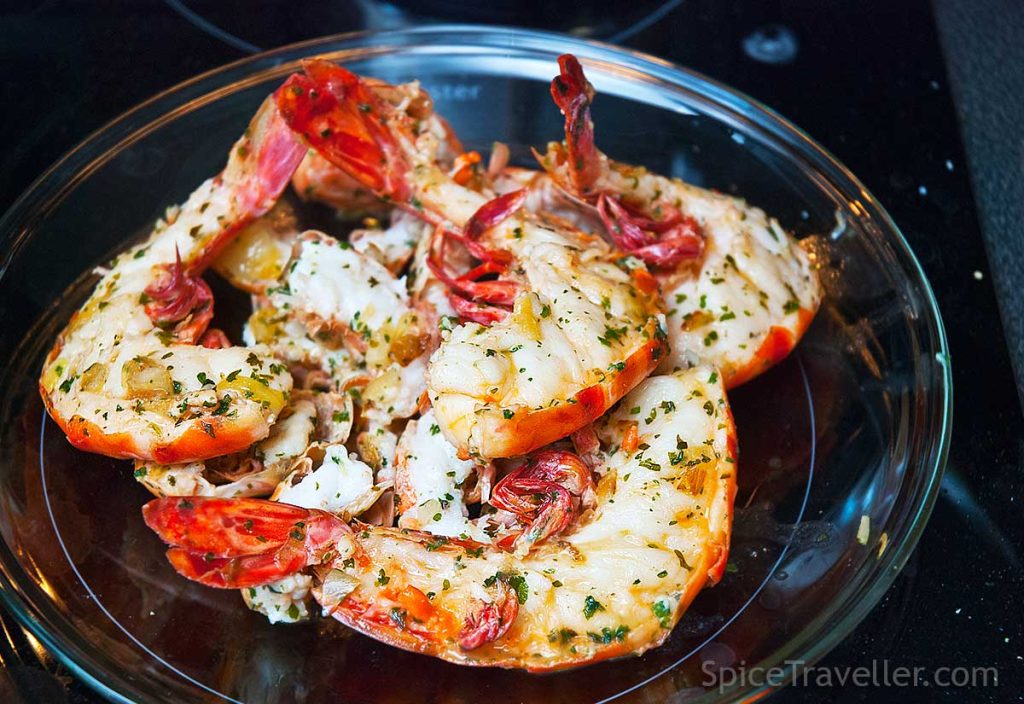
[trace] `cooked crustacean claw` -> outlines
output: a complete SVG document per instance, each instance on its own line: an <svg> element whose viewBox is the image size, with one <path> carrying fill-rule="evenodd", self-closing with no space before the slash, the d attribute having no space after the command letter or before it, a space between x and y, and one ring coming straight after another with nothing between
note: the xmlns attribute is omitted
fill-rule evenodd
<svg viewBox="0 0 1024 704"><path fill-rule="evenodd" d="M264 348L221 348L225 337L206 329L212 315L212 296L199 274L221 248L249 222L266 212L275 202L304 151L277 113L274 103L268 99L233 149L223 173L201 185L180 208L171 210L146 241L114 259L84 306L73 316L46 359L39 386L48 411L74 445L85 450L121 458L135 458L165 463L189 462L243 450L267 435L271 425L285 403L292 379Z"/></svg>
<svg viewBox="0 0 1024 704"><path fill-rule="evenodd" d="M144 510L147 523L172 547L167 556L182 575L210 586L234 587L266 583L311 568L316 577L312 593L324 609L347 625L385 642L462 664L553 670L643 651L662 643L700 588L721 578L726 562L736 475L736 442L731 416L718 373L706 366L650 378L631 392L595 429L608 453L608 468L597 489L596 505L565 531L535 542L528 553L521 556L484 543L407 530L359 525L353 530L332 514L255 500L163 499L149 503ZM631 452L623 449L624 439L632 434L637 443Z"/></svg>
<svg viewBox="0 0 1024 704"><path fill-rule="evenodd" d="M523 194L506 194L492 199L459 183L438 165L436 136L417 134L404 112L394 110L355 75L326 61L304 62L305 75L294 75L275 93L281 115L315 150L378 195L436 225L442 241L457 240L479 264L463 274L452 274L441 261L430 268L452 290L451 303L467 323L456 328L431 359L428 382L431 403L443 432L464 456L501 457L523 454L564 436L593 420L654 369L665 351L665 341L659 326L654 281L642 266L625 267L601 240L568 227L556 227L522 210ZM497 274L498 280L480 280Z"/></svg>
<svg viewBox="0 0 1024 704"><path fill-rule="evenodd" d="M658 370L668 371L705 361L718 367L729 389L753 378L788 355L813 319L822 298L822 288L807 254L776 220L738 198L700 188L609 159L596 148L589 109L594 93L576 57L565 55L559 58L560 74L552 81L552 95L565 116L565 144L549 143L546 154L536 156L554 181L578 200L594 206L616 246L646 261L658 274L667 313L666 328L671 351Z"/></svg>

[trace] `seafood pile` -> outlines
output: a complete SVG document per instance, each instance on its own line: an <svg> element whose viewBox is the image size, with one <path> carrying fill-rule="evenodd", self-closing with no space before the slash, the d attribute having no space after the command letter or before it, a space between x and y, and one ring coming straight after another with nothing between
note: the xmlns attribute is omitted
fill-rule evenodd
<svg viewBox="0 0 1024 704"><path fill-rule="evenodd" d="M313 58L268 97L228 155L226 167L156 223L151 235L101 268L95 290L57 338L38 382L47 410L76 448L134 462L133 476L157 497L143 507L144 520L170 547L166 556L179 575L211 587L239 590L246 605L276 623L330 616L373 639L461 664L552 670L638 653L663 643L698 592L720 580L726 567L737 473L737 440L726 392L769 368L791 352L815 314L823 294L808 255L777 221L743 201L611 159L597 148L590 109L595 93L575 56L564 55L550 92L564 119L565 139L534 151L540 169L512 166L507 147L497 143L488 160L465 149L418 83L390 85ZM202 276L211 270L252 298L245 329L231 336L217 327L212 291ZM329 207L359 229L334 234L302 228L296 206L302 200Z"/></svg>

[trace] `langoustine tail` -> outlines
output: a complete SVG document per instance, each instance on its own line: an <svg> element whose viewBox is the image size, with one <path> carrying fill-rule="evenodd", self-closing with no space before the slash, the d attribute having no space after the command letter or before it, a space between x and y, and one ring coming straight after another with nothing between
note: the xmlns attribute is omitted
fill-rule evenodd
<svg viewBox="0 0 1024 704"><path fill-rule="evenodd" d="M305 74L293 74L275 93L273 98L280 113L291 129L298 133L322 156L378 195L384 195L402 204L410 193L405 177L409 167L400 143L387 119L392 112L389 106L355 74L329 61L314 59L303 63Z"/></svg>
<svg viewBox="0 0 1024 704"><path fill-rule="evenodd" d="M142 508L145 523L171 546L167 556L172 565L184 577L211 587L238 588L271 583L310 566L328 561L344 548L351 531L345 523L329 513L258 499L230 499L194 496L190 497L168 497L149 502Z"/></svg>

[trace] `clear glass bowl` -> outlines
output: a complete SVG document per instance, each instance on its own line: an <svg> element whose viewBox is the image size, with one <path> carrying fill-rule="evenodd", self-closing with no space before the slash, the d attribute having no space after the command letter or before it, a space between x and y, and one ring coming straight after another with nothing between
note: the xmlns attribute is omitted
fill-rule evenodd
<svg viewBox="0 0 1024 704"><path fill-rule="evenodd" d="M813 662L849 633L880 599L917 542L935 499L949 439L951 390L947 347L935 300L916 260L888 215L850 173L797 128L743 95L658 59L591 42L540 32L472 27L436 27L415 31L346 35L287 47L218 69L161 94L96 133L41 177L1 220L0 385L0 560L3 601L44 645L110 699L138 701L357 702L484 701L651 701L732 698L756 689L710 687L712 668L733 663L768 666L795 660ZM168 204L179 202L203 179L219 170L229 146L257 105L304 56L325 55L361 73L396 81L419 78L468 146L487 149L495 138L510 143L516 158L529 164L527 147L560 138L560 119L547 93L558 53L579 54L600 94L594 109L599 145L612 156L740 195L771 212L800 236L813 235L828 294L823 309L796 353L777 369L732 394L741 442L740 482L730 566L722 583L702 593L664 646L642 656L551 675L459 667L387 647L330 622L276 628L244 608L236 593L207 590L175 576L163 557L163 545L144 525L138 508L148 496L130 475L128 463L77 452L44 415L35 384L44 351L95 280L87 272L143 233ZM244 300L217 285L219 311L237 310Z"/></svg>

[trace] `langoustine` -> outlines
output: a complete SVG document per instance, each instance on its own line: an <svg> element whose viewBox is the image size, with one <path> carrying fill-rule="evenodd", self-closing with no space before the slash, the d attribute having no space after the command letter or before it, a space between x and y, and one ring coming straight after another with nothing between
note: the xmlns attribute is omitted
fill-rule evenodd
<svg viewBox="0 0 1024 704"><path fill-rule="evenodd" d="M89 299L63 330L46 359L39 386L47 410L77 448L116 457L171 463L195 461L242 450L265 437L286 401L293 379L265 348L226 347L224 333L207 329L213 314L212 293L199 275L214 257L244 226L270 209L301 159L303 150L268 98L243 136L232 148L225 171L202 184L180 208L171 210L145 242L133 247L110 263Z"/></svg>
<svg viewBox="0 0 1024 704"><path fill-rule="evenodd" d="M609 453L608 469L597 485L595 506L519 554L486 543L407 530L347 523L329 513L249 499L172 498L155 500L143 509L147 524L172 546L167 555L180 575L210 586L225 588L253 587L305 571L314 573L312 592L324 610L350 627L389 644L463 664L526 668L532 671L553 670L646 650L662 643L700 588L721 578L726 563L736 471L735 431L721 381L710 367L697 367L672 375L651 377L635 389L596 429Z"/></svg>
<svg viewBox="0 0 1024 704"><path fill-rule="evenodd" d="M666 326L670 351L658 369L663 372L705 361L719 368L728 389L740 385L785 358L801 338L814 316L822 298L822 288L808 254L775 219L740 199L655 174L644 168L613 161L596 148L589 107L595 94L576 57L565 55L559 58L560 74L552 81L551 94L565 117L565 143L551 143L538 159L555 183L573 197L592 207L616 245L650 264L658 277L667 314Z"/></svg>
<svg viewBox="0 0 1024 704"><path fill-rule="evenodd" d="M444 433L464 456L498 457L522 454L568 434L596 418L657 366L666 349L659 324L654 281L642 267L624 267L599 239L565 227L539 221L521 210L522 195L511 194L492 199L463 185L437 165L438 140L433 135L414 132L405 113L394 110L355 75L326 61L305 62L305 75L294 75L275 93L283 118L320 154L379 195L436 225L439 251L454 240L480 263L465 273L451 272L442 253L430 270L451 289L450 302L464 320L431 358L428 381L431 403Z"/></svg>

